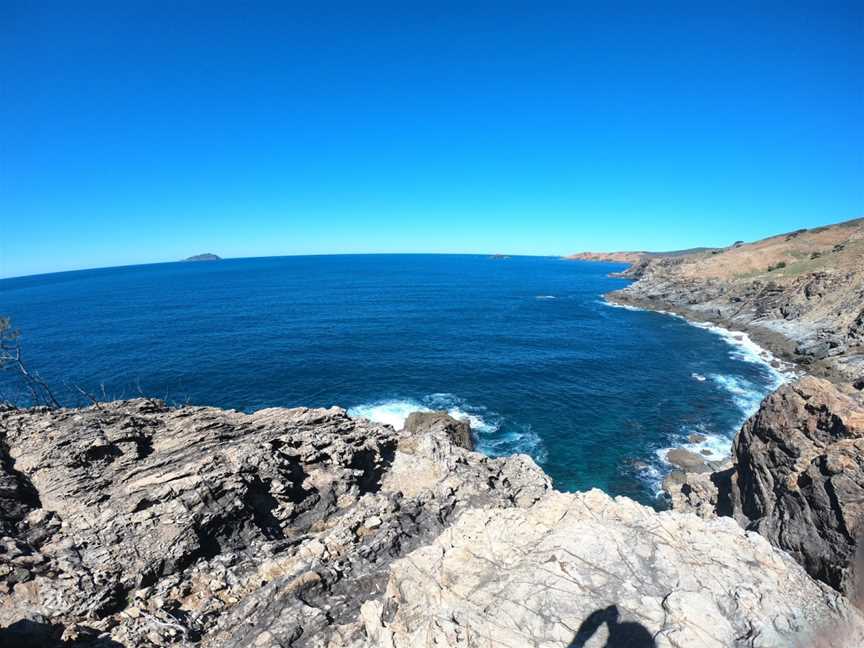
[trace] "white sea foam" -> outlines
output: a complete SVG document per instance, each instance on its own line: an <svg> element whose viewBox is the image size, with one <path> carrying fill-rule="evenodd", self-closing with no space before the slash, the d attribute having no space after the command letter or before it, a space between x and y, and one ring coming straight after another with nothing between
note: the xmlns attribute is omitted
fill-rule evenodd
<svg viewBox="0 0 864 648"><path fill-rule="evenodd" d="M365 418L378 423L389 425L398 430L402 428L409 414L416 411L433 411L418 402L410 400L389 400L355 406L348 410L349 415L360 418Z"/></svg>
<svg viewBox="0 0 864 648"><path fill-rule="evenodd" d="M637 307L629 305L621 304L608 301L604 299L599 299L598 303L609 307L627 310L632 311L646 311L647 309Z"/></svg>
<svg viewBox="0 0 864 648"><path fill-rule="evenodd" d="M635 469L637 477L643 481L653 493L655 497L659 498L663 495L662 484L665 474L656 465L648 463L640 463Z"/></svg>
<svg viewBox="0 0 864 648"><path fill-rule="evenodd" d="M362 404L349 408L348 415L364 418L400 429L410 413L418 411L426 412L443 410L455 418L469 423L477 441L477 450L491 456L500 456L518 453L528 454L541 463L547 459L547 453L540 438L529 425L505 424L500 416L482 407L471 406L462 399L448 393L434 393L426 396L419 400L411 399L391 399Z"/></svg>
<svg viewBox="0 0 864 648"><path fill-rule="evenodd" d="M738 376L718 374L711 374L710 377L713 382L730 394L734 403L743 414L745 419L752 415L757 409L766 392L764 388L759 387L748 381Z"/></svg>
<svg viewBox="0 0 864 648"><path fill-rule="evenodd" d="M731 346L730 357L747 362L764 365L770 370L774 378L775 388L790 378L793 373L793 368L790 364L780 360L769 351L753 341L747 333L733 331L714 324L702 322L688 322L692 325L720 336Z"/></svg>
<svg viewBox="0 0 864 648"><path fill-rule="evenodd" d="M539 300L552 300L556 299L556 296L552 295L537 295L535 298Z"/></svg>
<svg viewBox="0 0 864 648"><path fill-rule="evenodd" d="M712 323L691 321L680 314L656 309L655 312L677 318L688 324L720 336L730 347L729 356L734 359L761 365L770 376L770 383L766 386L756 385L741 377L732 375L712 374L708 376L693 372L690 377L704 383L708 378L720 388L726 391L741 414L734 428L728 435L713 433L698 425L695 429L683 429L676 445L656 450L656 463L647 464L637 470L638 475L656 493L662 492L662 480L670 467L666 457L673 448L684 448L701 456L710 461L722 461L730 455L733 436L744 422L757 411L762 399L769 393L796 375L793 366L775 357L771 352L757 344L746 333L733 331ZM603 300L602 303L612 307L636 311L648 309L613 303ZM691 443L688 438L695 433L701 434L700 441Z"/></svg>

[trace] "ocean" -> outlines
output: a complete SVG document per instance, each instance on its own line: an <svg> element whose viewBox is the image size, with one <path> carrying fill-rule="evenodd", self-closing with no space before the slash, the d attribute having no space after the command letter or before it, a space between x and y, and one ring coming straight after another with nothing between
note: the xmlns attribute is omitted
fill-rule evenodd
<svg viewBox="0 0 864 648"><path fill-rule="evenodd" d="M74 384L103 398L159 397L176 404L205 404L248 411L275 406L343 406L353 414L399 427L409 411L440 408L470 420L481 452L494 456L520 452L533 456L561 490L600 489L660 507L659 484L668 469L663 453L699 432L705 439L687 446L714 459L727 454L737 428L783 378L747 338L663 314L609 306L601 295L628 282L606 276L624 265L534 257L493 258L476 255L341 255L283 257L163 264L80 271L0 280L0 315L10 316L20 330L27 360L68 404L82 404ZM0 388L7 397L25 401L8 371L0 375Z"/></svg>

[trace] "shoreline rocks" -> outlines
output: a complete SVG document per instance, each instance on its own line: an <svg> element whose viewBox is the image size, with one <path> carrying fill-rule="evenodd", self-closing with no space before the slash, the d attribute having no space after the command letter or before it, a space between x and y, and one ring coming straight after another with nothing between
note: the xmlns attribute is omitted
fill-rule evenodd
<svg viewBox="0 0 864 648"><path fill-rule="evenodd" d="M445 411L423 412L418 411L410 413L404 422L403 430L411 435L419 435L431 433L443 433L458 447L468 450L474 450L474 442L469 422L462 420L458 420L452 417Z"/></svg>
<svg viewBox="0 0 864 648"><path fill-rule="evenodd" d="M677 473L664 482L674 510L693 512L702 517L731 516L745 529L758 532L799 561L811 576L852 597L862 596L861 574L856 574L856 552L861 550L864 531L864 402L858 394L845 391L822 378L806 377L798 381L784 385L764 400L758 412L746 422L735 438L731 466L711 473Z"/></svg>
<svg viewBox="0 0 864 648"><path fill-rule="evenodd" d="M859 386L864 384L864 218L821 228L801 231L705 253L676 257L641 259L622 274L636 282L605 297L615 304L674 313L696 322L706 322L746 333L780 360L793 363L808 375L771 393L736 435L730 463L707 472L693 457L682 455L677 468L663 481L673 509L691 512L706 518L717 515L734 517L744 528L758 532L795 557L812 576L851 596L864 596L860 575L855 573L864 525L864 450L861 427L864 410Z"/></svg>
<svg viewBox="0 0 864 648"><path fill-rule="evenodd" d="M548 477L527 455L493 459L464 448L471 429L440 412L417 416L401 431L348 416L342 409L267 409L249 415L205 407L168 408L159 401L139 399L59 411L5 409L0 413L2 537L0 547L0 644L51 646L147 646L363 648L416 646L420 637L435 637L444 646L507 645L517 637L543 646L596 645L608 633L635 627L658 646L731 645L787 646L842 627L850 648L864 639L864 619L842 595L810 578L789 556L727 519L704 520L676 512L660 513L624 498L613 499L597 491L564 494L553 490Z"/></svg>

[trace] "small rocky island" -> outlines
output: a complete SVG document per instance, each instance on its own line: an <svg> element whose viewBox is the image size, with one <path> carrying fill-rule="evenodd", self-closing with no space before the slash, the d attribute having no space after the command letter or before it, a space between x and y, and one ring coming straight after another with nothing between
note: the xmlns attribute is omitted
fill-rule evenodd
<svg viewBox="0 0 864 648"><path fill-rule="evenodd" d="M215 261L221 260L221 257L215 254L209 253L203 253L188 257L183 261L192 262Z"/></svg>

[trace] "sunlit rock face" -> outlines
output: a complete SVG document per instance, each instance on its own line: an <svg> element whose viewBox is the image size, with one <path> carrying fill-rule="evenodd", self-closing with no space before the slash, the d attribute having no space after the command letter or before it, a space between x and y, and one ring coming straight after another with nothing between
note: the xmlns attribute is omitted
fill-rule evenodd
<svg viewBox="0 0 864 648"><path fill-rule="evenodd" d="M658 513L624 498L611 499L599 491L571 494L555 492L543 471L526 455L495 459L465 449L471 430L444 415L417 418L404 431L350 417L341 409L267 409L251 415L205 407L169 408L157 401L141 399L61 411L3 409L0 413L2 466L0 501L0 637L3 645L150 646L450 646L592 646L626 639L632 646L787 646L832 632L833 645L860 645L862 620L841 594L812 579L791 557L729 519L706 520L674 512Z"/></svg>

